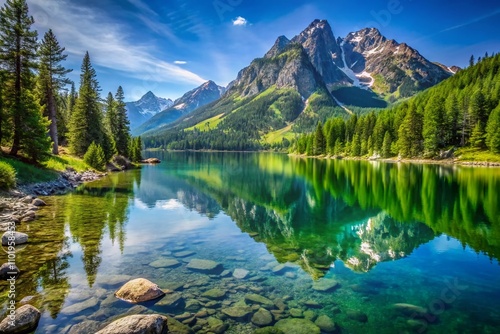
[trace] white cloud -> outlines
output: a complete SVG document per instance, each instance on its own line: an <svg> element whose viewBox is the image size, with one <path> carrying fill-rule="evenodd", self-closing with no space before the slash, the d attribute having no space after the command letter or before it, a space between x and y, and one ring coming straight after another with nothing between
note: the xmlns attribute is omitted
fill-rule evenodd
<svg viewBox="0 0 500 334"><path fill-rule="evenodd" d="M35 19L37 28L44 30L52 27L61 45L66 46L66 51L70 54L83 57L84 52L88 50L93 64L121 72L129 77L150 82L179 83L199 85L207 81L198 75L155 56L155 51L153 46L127 39L127 27L113 21L111 17L102 12L97 12L93 9L76 6L71 1L63 0L56 1L36 0L31 0L30 9ZM37 15L44 19L37 21ZM52 22L57 22L56 26Z"/></svg>
<svg viewBox="0 0 500 334"><path fill-rule="evenodd" d="M232 21L234 26L246 26L248 23L247 19L244 18L240 16L237 17L237 18Z"/></svg>
<svg viewBox="0 0 500 334"><path fill-rule="evenodd" d="M173 62L175 63L174 64L180 65L184 65L187 64L187 61L177 60Z"/></svg>

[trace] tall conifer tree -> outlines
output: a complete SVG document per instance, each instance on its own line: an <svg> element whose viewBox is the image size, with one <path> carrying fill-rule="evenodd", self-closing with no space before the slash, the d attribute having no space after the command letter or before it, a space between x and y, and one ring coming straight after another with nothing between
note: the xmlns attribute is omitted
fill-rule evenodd
<svg viewBox="0 0 500 334"><path fill-rule="evenodd" d="M57 115L56 96L59 90L71 82L64 76L72 70L64 68L61 64L68 56L64 54L65 48L61 47L51 29L45 34L39 50L40 60L40 64L39 87L41 95L41 105L46 109L44 114L48 116L50 122L49 129L49 134L53 143L52 154L58 154L58 138Z"/></svg>

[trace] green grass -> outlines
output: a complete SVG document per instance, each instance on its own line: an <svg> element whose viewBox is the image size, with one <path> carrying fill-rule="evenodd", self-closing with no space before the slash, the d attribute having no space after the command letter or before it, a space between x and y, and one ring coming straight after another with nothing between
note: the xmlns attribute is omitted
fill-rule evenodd
<svg viewBox="0 0 500 334"><path fill-rule="evenodd" d="M17 159L3 156L0 156L0 161L3 161L11 165L16 171L16 178L18 184L25 184L39 182L44 182L51 181L57 179L58 175L55 171L35 166L24 162Z"/></svg>
<svg viewBox="0 0 500 334"><path fill-rule="evenodd" d="M487 151L475 148L460 148L455 152L455 156L461 161L467 161L488 162L500 162L500 155Z"/></svg>
<svg viewBox="0 0 500 334"><path fill-rule="evenodd" d="M24 161L21 159L11 157L7 155L3 155L0 150L0 161L3 161L11 165L16 171L17 184L25 184L51 181L57 179L59 174L57 173L64 171L68 167L72 168L78 172L82 172L91 169L83 160L77 157L66 154L64 148L61 148L61 154L58 156L51 155L48 160L37 166Z"/></svg>
<svg viewBox="0 0 500 334"><path fill-rule="evenodd" d="M191 131L195 129L197 129L201 131L205 131L213 129L215 129L220 122L222 121L222 116L223 118L224 114L220 114L205 120L197 124L196 125L185 129L187 131Z"/></svg>
<svg viewBox="0 0 500 334"><path fill-rule="evenodd" d="M264 136L264 142L266 142L270 144L276 143L280 143L283 139L284 138L288 139L290 141L294 138L295 134L291 131L292 127L292 124L289 125L281 129L269 133Z"/></svg>

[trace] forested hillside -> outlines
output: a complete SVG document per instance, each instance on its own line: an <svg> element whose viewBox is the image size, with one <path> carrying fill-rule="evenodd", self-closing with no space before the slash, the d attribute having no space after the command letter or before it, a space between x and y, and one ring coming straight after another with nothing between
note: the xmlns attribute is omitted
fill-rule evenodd
<svg viewBox="0 0 500 334"><path fill-rule="evenodd" d="M320 122L314 133L301 136L294 144L292 150L297 153L311 155L370 156L374 155L386 158L399 155L406 158L424 157L429 158L444 156L443 152L454 147L469 147L500 154L500 54L489 57L487 53L475 66L471 58L471 66L439 84L400 104L377 114L373 113L359 117L354 115L350 119L336 118L329 119L323 126Z"/></svg>

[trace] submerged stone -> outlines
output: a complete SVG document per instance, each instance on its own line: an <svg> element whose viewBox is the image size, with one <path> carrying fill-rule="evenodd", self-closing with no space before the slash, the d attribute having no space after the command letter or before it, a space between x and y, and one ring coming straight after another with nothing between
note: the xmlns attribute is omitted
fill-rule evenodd
<svg viewBox="0 0 500 334"><path fill-rule="evenodd" d="M252 333L255 334L285 334L284 332L277 328L273 327L269 326L271 327L266 327L258 329L257 329Z"/></svg>
<svg viewBox="0 0 500 334"><path fill-rule="evenodd" d="M252 316L251 321L254 325L261 327L265 326L269 326L273 321L273 316L268 310L261 308Z"/></svg>
<svg viewBox="0 0 500 334"><path fill-rule="evenodd" d="M191 256L197 253L193 251L181 251L179 252L174 252L173 254L175 257L182 258Z"/></svg>
<svg viewBox="0 0 500 334"><path fill-rule="evenodd" d="M197 259L193 259L188 263L187 268L191 270L200 272L205 273L211 273L221 269L222 265L221 264L211 260Z"/></svg>
<svg viewBox="0 0 500 334"><path fill-rule="evenodd" d="M116 320L95 334L114 334L118 333L123 334L165 334L169 333L169 330L167 322L167 317L160 315L132 315Z"/></svg>
<svg viewBox="0 0 500 334"><path fill-rule="evenodd" d="M311 321L306 319L292 318L283 319L278 321L275 325L276 328L282 331L287 334L320 334L321 331L320 328Z"/></svg>
<svg viewBox="0 0 500 334"><path fill-rule="evenodd" d="M327 292L333 290L339 286L339 284L337 281L330 279L320 279L320 280L313 283L312 288L313 290L321 292Z"/></svg>
<svg viewBox="0 0 500 334"><path fill-rule="evenodd" d="M219 300L224 298L227 292L217 288L213 288L215 289L211 289L203 293L202 296L203 297L215 300Z"/></svg>
<svg viewBox="0 0 500 334"><path fill-rule="evenodd" d="M233 273L233 277L237 278L238 279L242 279L246 278L249 274L249 271L244 269L238 268L239 269L235 269Z"/></svg>
<svg viewBox="0 0 500 334"><path fill-rule="evenodd" d="M246 295L245 296L245 300L249 302L256 303L260 304L266 307L271 308L274 306L274 303L269 299L263 296L256 294L248 294Z"/></svg>
<svg viewBox="0 0 500 334"><path fill-rule="evenodd" d="M366 314L360 311L354 310L348 310L346 313L347 317L351 319L362 323L366 323L368 320L368 318Z"/></svg>
<svg viewBox="0 0 500 334"><path fill-rule="evenodd" d="M70 315L74 315L84 311L90 308L92 308L96 307L99 303L98 299L94 297L91 298L85 301L71 305L61 310L62 315L63 314Z"/></svg>
<svg viewBox="0 0 500 334"><path fill-rule="evenodd" d="M336 332L336 325L334 321L329 317L326 315L321 315L316 319L315 323L321 330L322 331L326 333L332 333Z"/></svg>
<svg viewBox="0 0 500 334"><path fill-rule="evenodd" d="M180 262L174 259L160 259L149 263L149 266L156 268L168 268L175 267L180 265Z"/></svg>
<svg viewBox="0 0 500 334"><path fill-rule="evenodd" d="M236 305L236 306L225 308L222 309L222 313L235 320L244 320L252 314L252 310L249 306L244 306Z"/></svg>

